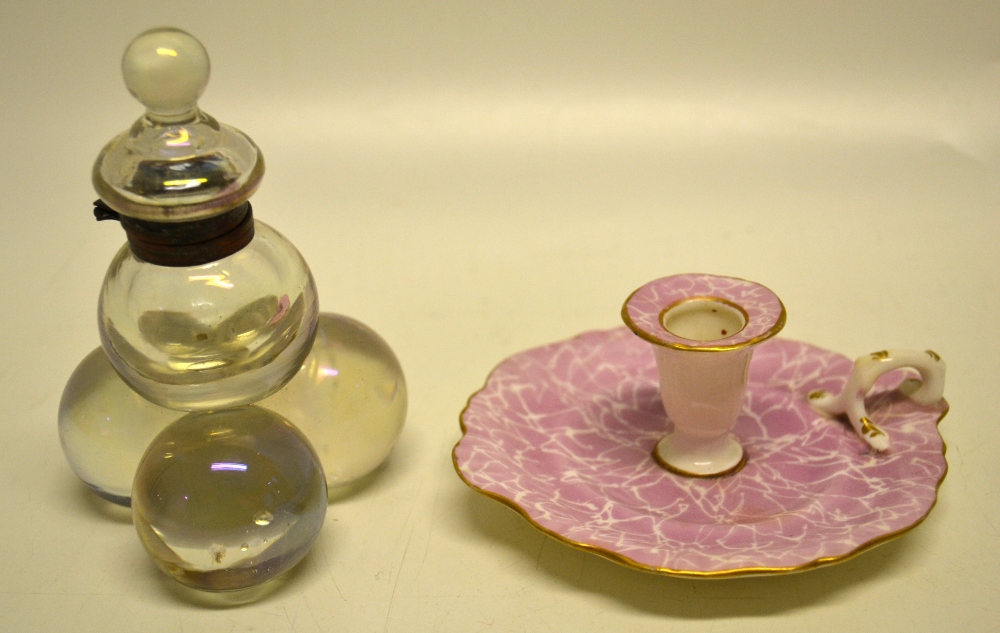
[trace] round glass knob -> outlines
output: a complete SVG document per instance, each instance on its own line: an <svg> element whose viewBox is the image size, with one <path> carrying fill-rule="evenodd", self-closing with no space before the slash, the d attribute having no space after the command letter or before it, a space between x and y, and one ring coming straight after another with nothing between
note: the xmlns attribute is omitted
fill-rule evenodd
<svg viewBox="0 0 1000 633"><path fill-rule="evenodd" d="M157 436L142 459L134 481L132 497L133 520L142 542L158 566L183 584L200 590L225 591L245 589L266 582L291 568L303 558L320 532L327 508L327 492L320 461L304 436L291 423L267 409L253 406L185 415Z"/></svg>
<svg viewBox="0 0 1000 633"><path fill-rule="evenodd" d="M128 91L144 105L153 118L193 115L198 100L209 80L210 64L206 50L196 38L181 30L167 27L149 30L136 37L127 47L122 60L122 71Z"/></svg>

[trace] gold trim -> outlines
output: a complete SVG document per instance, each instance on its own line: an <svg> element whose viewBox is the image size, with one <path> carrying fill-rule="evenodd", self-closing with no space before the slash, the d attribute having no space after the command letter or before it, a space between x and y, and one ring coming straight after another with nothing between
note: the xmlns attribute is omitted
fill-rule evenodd
<svg viewBox="0 0 1000 633"><path fill-rule="evenodd" d="M741 470L747 464L748 458L745 450L741 449L741 458L738 463L731 467L718 473L706 474L693 473L676 467L665 461L658 451L659 442L654 447L651 454L655 462L664 469L675 474L686 477L702 479L710 479L719 478L731 475Z"/></svg>
<svg viewBox="0 0 1000 633"><path fill-rule="evenodd" d="M752 346L771 338L780 332L786 324L787 314L784 304L777 295L761 284L740 278L734 277L725 277L763 287L773 294L781 307L780 315L774 325L767 331L751 339L736 344L709 346L693 346L661 340L643 330L633 322L628 312L628 305L634 295L646 286L641 286L632 292L623 304L621 311L622 318L626 325L638 336L649 343L663 347L687 351L708 352L718 352L734 350ZM729 301L722 298L709 296L702 296L693 298L711 298L725 302ZM746 315L745 309L735 304L739 308ZM658 319L661 328L663 322ZM747 326L749 323L749 316L747 316ZM667 309L676 304L671 304ZM662 311L659 317L662 318Z"/></svg>
<svg viewBox="0 0 1000 633"><path fill-rule="evenodd" d="M934 499L927 511L912 524L897 531L882 535L862 544L846 554L818 559L793 567L756 567L707 572L674 569L641 564L624 555L596 546L572 540L535 522L526 511L514 501L501 495L479 488L466 479L458 464L456 450L467 433L467 429L462 418L469 407L473 398L485 389L497 368L513 356L501 360L489 373L483 387L470 395L459 416L459 425L463 435L452 449L453 467L461 480L473 490L510 508L520 515L532 526L544 534L568 546L603 557L631 569L680 577L699 578L715 578L773 574L784 574L805 571L846 561L877 546L900 537L919 526L936 506L939 490L949 470L946 458L944 471L936 484ZM946 400L942 399L945 408L935 424L936 428L951 409ZM946 456L947 446L939 432L942 442L942 456Z"/></svg>
<svg viewBox="0 0 1000 633"><path fill-rule="evenodd" d="M881 351L875 352L870 355L873 360L877 360L882 361L889 359L889 353L886 349Z"/></svg>
<svg viewBox="0 0 1000 633"><path fill-rule="evenodd" d="M924 351L935 361L939 361L942 359L941 358L937 353L932 350L927 350Z"/></svg>
<svg viewBox="0 0 1000 633"><path fill-rule="evenodd" d="M822 398L828 395L825 390L815 390L808 393L808 399L813 400Z"/></svg>
<svg viewBox="0 0 1000 633"><path fill-rule="evenodd" d="M862 428L863 434L869 437L873 437L884 436L885 434L882 430L873 423L871 421L868 417L861 417L859 421Z"/></svg>
<svg viewBox="0 0 1000 633"><path fill-rule="evenodd" d="M719 339L710 339L713 340L720 340L735 336L744 330L750 322L750 317L743 307L727 299L708 295L703 296L695 296L681 299L664 308L659 314L657 318L661 327L670 334L679 338L686 338L670 331L666 326L664 322L664 318L667 312L683 304L696 301L711 301L718 302L736 309L743 316L743 325L735 332L726 335ZM697 340L695 339L684 339L687 340Z"/></svg>

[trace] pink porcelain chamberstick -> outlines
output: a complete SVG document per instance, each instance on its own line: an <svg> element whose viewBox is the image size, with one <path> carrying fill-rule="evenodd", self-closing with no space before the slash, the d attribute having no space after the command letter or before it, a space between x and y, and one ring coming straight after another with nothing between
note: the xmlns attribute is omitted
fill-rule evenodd
<svg viewBox="0 0 1000 633"><path fill-rule="evenodd" d="M626 328L594 332L520 353L500 363L461 415L464 435L453 451L458 474L472 487L515 508L539 528L568 544L592 550L631 567L677 575L716 576L794 571L839 561L913 528L930 512L947 468L937 424L948 408L945 402L923 407L903 395L909 373L897 370L879 381L867 399L868 412L893 438L892 450L876 454L845 424L818 415L808 404L808 394L814 390L839 391L854 365L847 357L806 344L776 338L760 344L753 356L744 407L734 427L749 459L740 473L717 479L687 479L664 470L650 457L654 445L671 427L659 398L657 372L650 346Z"/></svg>

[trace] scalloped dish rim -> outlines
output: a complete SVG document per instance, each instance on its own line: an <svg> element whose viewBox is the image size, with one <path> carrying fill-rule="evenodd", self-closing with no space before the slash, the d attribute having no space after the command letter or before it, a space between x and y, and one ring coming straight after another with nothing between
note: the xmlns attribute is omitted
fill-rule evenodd
<svg viewBox="0 0 1000 633"><path fill-rule="evenodd" d="M613 331L616 327L611 330L590 330L568 338L519 351L499 361L489 372L482 386L470 395L459 415L459 424L462 434L451 451L453 467L461 480L471 489L508 507L520 515L533 527L549 537L577 549L598 555L629 568L640 571L677 577L698 578L719 578L796 573L843 562L885 543L897 539L920 525L935 507L939 497L940 488L949 471L949 466L946 457L947 445L939 429L940 424L951 408L945 399L940 400L944 407L934 424L935 430L942 443L941 455L944 463L943 471L935 484L933 499L925 512L909 525L898 530L880 535L865 542L845 554L818 558L796 566L786 567L748 567L709 571L703 571L646 565L635 560L624 554L596 545L580 542L541 525L530 516L527 510L514 500L497 493L480 488L467 478L458 462L457 450L466 438L468 431L464 419L473 399L488 387L495 373L504 363L527 351L548 345L564 343L591 333Z"/></svg>

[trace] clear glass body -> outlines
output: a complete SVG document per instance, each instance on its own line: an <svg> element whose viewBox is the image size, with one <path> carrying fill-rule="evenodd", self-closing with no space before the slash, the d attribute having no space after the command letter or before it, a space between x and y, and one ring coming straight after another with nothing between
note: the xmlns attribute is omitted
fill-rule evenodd
<svg viewBox="0 0 1000 633"><path fill-rule="evenodd" d="M81 480L102 497L121 505L129 506L133 479L142 455L155 437L167 426L181 417L184 413L157 406L137 394L115 372L102 348L98 347L85 357L71 376L63 392L59 412L59 437L68 463Z"/></svg>
<svg viewBox="0 0 1000 633"><path fill-rule="evenodd" d="M315 341L299 372L287 385L259 404L291 421L309 439L320 458L331 495L376 469L385 459L402 431L407 409L407 390L401 367L391 349L379 335L366 326L346 316L323 313L318 318ZM155 436L183 413L163 408L139 396L125 383L111 365L103 349L98 347L81 362L64 389L59 416L59 432L65 456L75 473L102 497L126 506L130 504L132 484L140 460Z"/></svg>
<svg viewBox="0 0 1000 633"><path fill-rule="evenodd" d="M149 264L136 258L126 243L109 266L99 300L99 327L102 345L114 367L137 393L163 407L182 410L208 410L256 402L277 390L295 375L310 349L315 332L318 304L314 280L303 258L289 241L263 222L255 222L255 238L239 252L217 261L193 267L168 267Z"/></svg>
<svg viewBox="0 0 1000 633"><path fill-rule="evenodd" d="M305 437L291 423L267 409L251 406L212 412L196 412L184 416L157 436L144 456L135 477L132 496L133 520L141 540L159 568L184 584L200 590L223 591L244 589L266 582L291 568L305 556L321 529L327 506L327 492L320 461Z"/></svg>
<svg viewBox="0 0 1000 633"><path fill-rule="evenodd" d="M320 457L331 494L344 485L355 481L375 470L386 458L400 435L407 413L407 389L401 366L388 344L375 332L361 323L346 316L325 313L320 315L314 347L296 377L282 389L262 402L262 406L275 410L294 422L310 440Z"/></svg>

